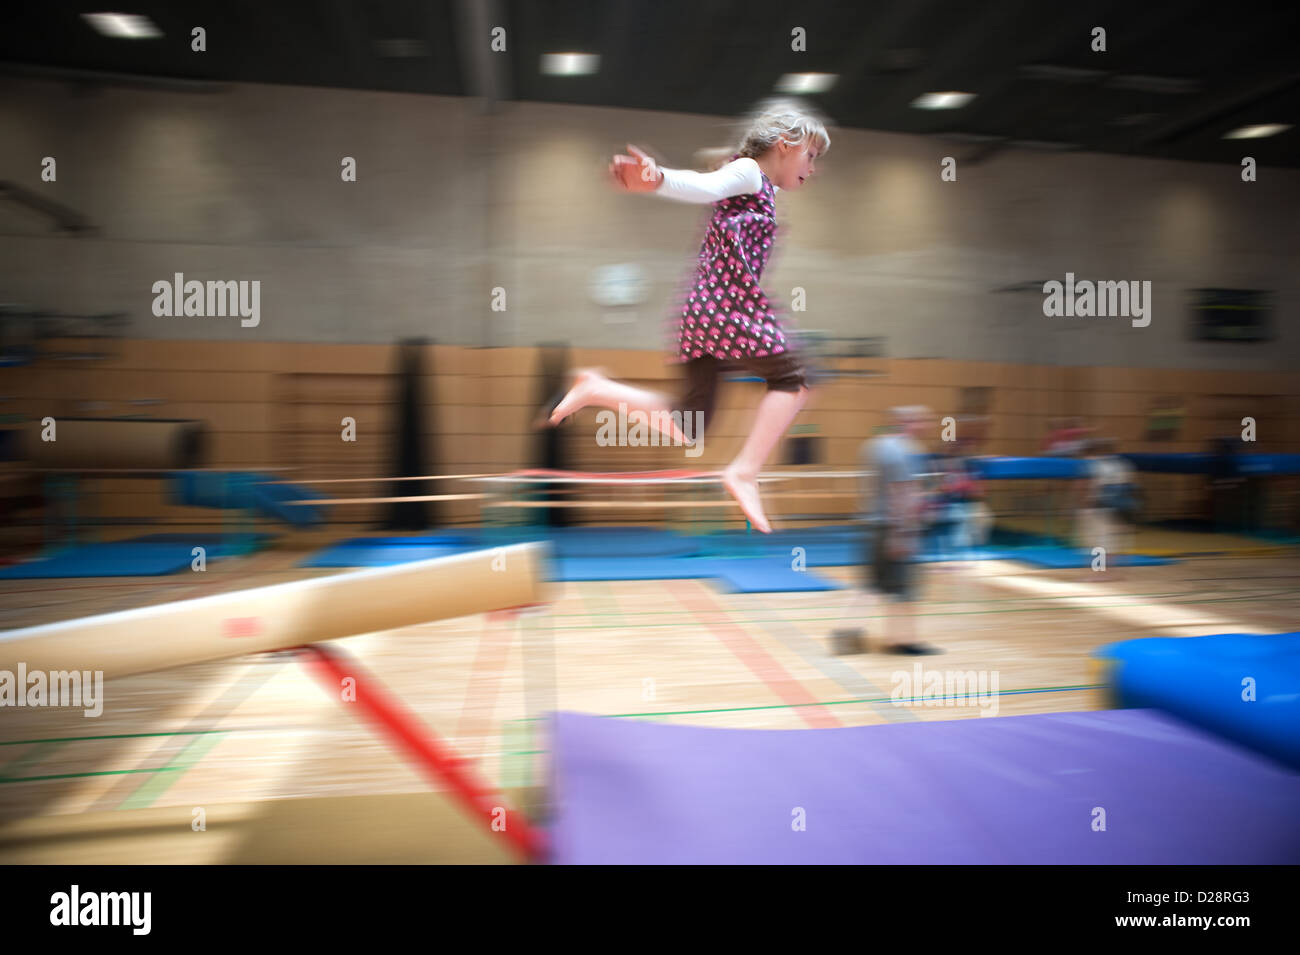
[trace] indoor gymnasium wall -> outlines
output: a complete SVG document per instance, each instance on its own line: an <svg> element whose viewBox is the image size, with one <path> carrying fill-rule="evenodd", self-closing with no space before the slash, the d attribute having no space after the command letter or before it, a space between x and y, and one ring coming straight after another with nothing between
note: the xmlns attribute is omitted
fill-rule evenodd
<svg viewBox="0 0 1300 955"><path fill-rule="evenodd" d="M488 117L460 98L234 83L203 92L107 87L85 96L55 82L16 78L0 110L0 176L84 214L98 231L71 238L27 210L0 202L0 298L48 310L78 313L126 312L130 338L270 342L388 343L416 335L455 345L527 347L554 340L592 348L662 349L676 291L696 256L703 210L684 204L616 193L605 181L607 157L630 141L644 145L673 165L690 165L695 150L728 141L727 118L527 102L506 103ZM888 357L1058 365L1282 371L1300 362L1300 325L1285 320L1300 308L1300 236L1286 216L1300 198L1300 171L1263 168L1257 182L1243 183L1235 167L1093 154L1007 150L967 163L967 148L944 139L836 129L833 144L809 190L779 200L781 230L765 283L782 304L803 288L808 302L796 323L843 337L879 336ZM1210 286L1275 290L1277 341L1229 346L1188 340L1188 289ZM1077 278L1152 281L1154 310L1150 327L1136 328L1124 319L1048 319L1042 313L1041 282ZM228 318L154 316L152 284L179 272L192 279L261 281L261 318L255 329ZM640 305L606 308L593 302L587 287L597 266L629 262L644 267L648 294ZM58 159L58 181L40 181L42 158ZM957 159L957 182L939 180L944 156ZM340 181L342 158L357 159L357 182Z"/></svg>
<svg viewBox="0 0 1300 955"><path fill-rule="evenodd" d="M32 418L141 416L202 419L209 426L209 467L284 469L283 478L371 478L393 473L397 356L396 347L277 343L249 346L230 343L126 340L101 362L50 362L5 370L11 412ZM1077 413L1102 434L1117 438L1121 451L1202 451L1245 410L1256 410L1260 451L1300 452L1300 383L1293 374L1193 370L1095 369L936 360L862 359L840 363L844 370L873 373L875 377L841 377L817 388L795 429L819 437L824 454L814 467L854 468L861 443L886 421L890 406L917 403L957 419L958 435L969 422L963 404L969 389L988 389L984 454L1039 455L1053 418ZM534 422L542 399L540 354L533 348L473 348L437 345L423 350L426 456L430 474L495 473L538 465ZM720 389L718 410L698 458L678 448L601 447L595 410L581 411L564 431L569 468L591 471L721 467L739 448L763 388L757 383L735 382ZM88 480L88 518L155 517L178 523L219 523L221 512L170 505L156 479ZM670 393L678 388L677 370L656 351L574 348L572 363L603 367L619 378ZM1152 398L1168 394L1184 398L1185 417L1177 441L1149 441L1146 432ZM851 511L852 497L829 497L846 486L805 485L821 514ZM332 507L333 521L369 523L383 513L380 504ZM440 517L455 524L478 521L477 501L438 503ZM328 487L331 496L376 496L391 493L392 485L375 481ZM810 500L777 498L771 510L777 515L809 512ZM647 520L647 512L614 508L611 520ZM345 416L356 420L356 441L341 440ZM426 493L468 492L477 488L431 486ZM770 466L782 467L784 444Z"/></svg>

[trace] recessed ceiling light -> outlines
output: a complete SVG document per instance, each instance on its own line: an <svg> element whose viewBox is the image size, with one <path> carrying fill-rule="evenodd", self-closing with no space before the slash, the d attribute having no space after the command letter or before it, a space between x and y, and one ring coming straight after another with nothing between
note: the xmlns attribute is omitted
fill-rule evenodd
<svg viewBox="0 0 1300 955"><path fill-rule="evenodd" d="M963 107L975 98L976 94L963 92L948 91L927 93L915 98L910 105L915 108L936 110L941 109L954 109Z"/></svg>
<svg viewBox="0 0 1300 955"><path fill-rule="evenodd" d="M577 53L554 53L543 55L541 59L541 70L543 74L552 75L589 75L599 71L600 55Z"/></svg>
<svg viewBox="0 0 1300 955"><path fill-rule="evenodd" d="M1245 139L1262 138L1279 134L1291 128L1290 124L1261 124L1241 127L1225 134L1223 138L1228 139Z"/></svg>
<svg viewBox="0 0 1300 955"><path fill-rule="evenodd" d="M806 73L792 73L783 75L776 84L777 91L788 94L812 94L823 93L833 88L838 78L838 74L828 73L810 72Z"/></svg>
<svg viewBox="0 0 1300 955"><path fill-rule="evenodd" d="M89 13L81 15L102 35L117 38L126 38L137 39L162 37L163 33L147 16L117 13Z"/></svg>

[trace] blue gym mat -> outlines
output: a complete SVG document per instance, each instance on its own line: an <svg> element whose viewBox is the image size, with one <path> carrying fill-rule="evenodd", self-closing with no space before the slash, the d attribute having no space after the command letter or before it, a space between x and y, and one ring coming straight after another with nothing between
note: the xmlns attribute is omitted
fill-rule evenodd
<svg viewBox="0 0 1300 955"><path fill-rule="evenodd" d="M715 585L725 592L751 593L824 591L845 589L842 584L819 576L810 571L798 571L791 568L791 560L785 557L761 557L757 558L738 558L713 562L716 568Z"/></svg>
<svg viewBox="0 0 1300 955"><path fill-rule="evenodd" d="M238 553L247 548L260 549L275 539L276 535L264 533L251 533L213 534L157 533L133 537L112 543L121 544L166 544L183 546L189 548L196 546L204 547L209 557Z"/></svg>
<svg viewBox="0 0 1300 955"><path fill-rule="evenodd" d="M27 579L83 577L157 576L189 568L193 559L191 552L192 546L204 546L189 539L184 542L162 542L146 543L124 542L86 545L42 559L36 559L0 569L0 579ZM219 553L209 551L208 558L219 557Z"/></svg>
<svg viewBox="0 0 1300 955"><path fill-rule="evenodd" d="M710 560L655 557L561 557L549 564L548 579L555 581L610 581L714 578L719 575L720 562Z"/></svg>
<svg viewBox="0 0 1300 955"><path fill-rule="evenodd" d="M552 570L554 581L719 578L734 592L801 591L839 589L838 584L790 568L798 555L806 568L860 566L864 558L861 529L850 525L779 530L769 535L727 530L694 538L649 527L593 527L536 529L495 540L492 535L471 529L449 533L403 537L356 538L340 542L298 564L302 567L363 567L382 566L461 553L480 548L528 540L550 541L559 564ZM1047 568L1090 567L1091 557L1086 551L1056 546L976 547L960 555L929 542L918 560L923 563L952 560L1016 560ZM1122 554L1110 561L1113 566L1144 566L1174 563L1174 559ZM734 570L733 565L749 561L747 570Z"/></svg>
<svg viewBox="0 0 1300 955"><path fill-rule="evenodd" d="M551 542L554 556L560 559L605 561L610 559L657 560L690 557L700 552L699 543L689 538L652 528L597 528L536 529L533 533L517 533L497 541L490 535L475 531L405 537L356 538L342 541L301 562L300 567L380 566L459 553L481 548L533 540ZM654 563L643 564L649 576L641 579L659 579L702 575L679 570L670 574ZM620 567L610 570L611 576L558 577L557 579L615 580L634 579L629 568ZM574 572L587 574L600 572L584 564L573 564Z"/></svg>
<svg viewBox="0 0 1300 955"><path fill-rule="evenodd" d="M731 558L723 560L669 558L561 558L550 565L549 579L556 581L603 581L689 579L710 579L721 591L747 593L770 592L819 591L842 589L842 585L821 577L809 571L794 571L785 557Z"/></svg>
<svg viewBox="0 0 1300 955"><path fill-rule="evenodd" d="M728 531L711 534L702 539L701 555L721 558L782 557L793 560L795 547L802 547L805 565L809 567L861 566L864 558L863 530L855 527L836 526L811 528L805 531L793 530L776 531L769 535L749 534ZM1021 550L1004 547L979 547L960 552L940 547L929 538L917 560L922 563L956 560L988 560L1017 559Z"/></svg>
<svg viewBox="0 0 1300 955"><path fill-rule="evenodd" d="M1141 638L1108 645L1096 651L1098 657L1113 664L1110 681L1119 706L1156 708L1283 762L1300 771L1300 633L1269 634L1224 634L1185 638L1163 637Z"/></svg>

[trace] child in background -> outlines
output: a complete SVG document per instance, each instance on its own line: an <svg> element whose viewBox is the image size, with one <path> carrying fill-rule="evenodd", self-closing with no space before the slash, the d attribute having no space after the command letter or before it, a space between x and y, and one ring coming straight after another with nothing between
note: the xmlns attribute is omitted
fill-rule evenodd
<svg viewBox="0 0 1300 955"><path fill-rule="evenodd" d="M964 443L958 443L952 455L942 455L938 459L942 473L938 497L942 503L945 532L943 536L943 549L945 557L964 558L975 542L976 530L975 526L976 518L975 509L982 495L978 481L969 466Z"/></svg>
<svg viewBox="0 0 1300 955"><path fill-rule="evenodd" d="M1079 515L1080 544L1091 554L1093 548L1101 547L1105 549L1107 570L1111 569L1119 556L1130 549L1128 522L1136 510L1136 492L1133 467L1115 453L1116 443L1110 439L1097 439L1088 444L1089 476L1085 485L1085 501Z"/></svg>
<svg viewBox="0 0 1300 955"><path fill-rule="evenodd" d="M1081 418L1073 417L1053 420L1045 446L1045 455L1074 457L1083 454L1087 447L1087 437L1093 429L1085 427Z"/></svg>

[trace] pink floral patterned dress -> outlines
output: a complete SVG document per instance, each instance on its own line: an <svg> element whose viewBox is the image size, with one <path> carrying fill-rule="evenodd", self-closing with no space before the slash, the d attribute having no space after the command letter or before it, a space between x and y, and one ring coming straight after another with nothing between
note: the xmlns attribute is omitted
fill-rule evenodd
<svg viewBox="0 0 1300 955"><path fill-rule="evenodd" d="M776 227L774 186L764 173L760 192L735 196L715 202L702 245L694 280L683 305L679 326L677 360L686 361L708 355L721 360L739 360L781 355L787 351L786 335L759 281L771 255Z"/></svg>

